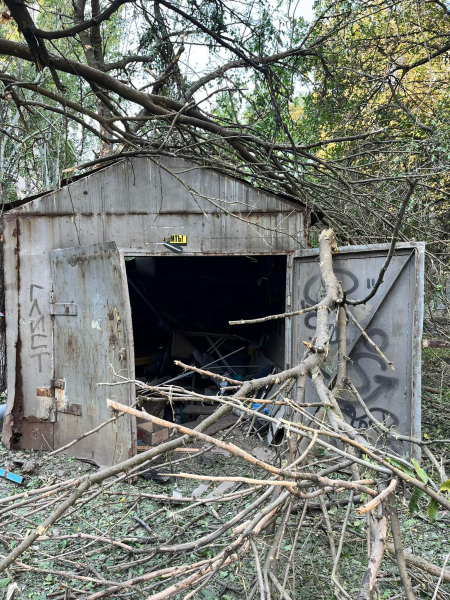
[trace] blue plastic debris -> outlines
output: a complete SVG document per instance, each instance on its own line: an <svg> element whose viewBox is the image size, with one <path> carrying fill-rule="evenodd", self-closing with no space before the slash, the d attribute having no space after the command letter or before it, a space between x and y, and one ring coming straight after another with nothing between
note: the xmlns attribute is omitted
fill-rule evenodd
<svg viewBox="0 0 450 600"><path fill-rule="evenodd" d="M23 480L23 477L13 473L5 471L5 470L0 468L0 477L2 477L13 482L18 484L22 484Z"/></svg>
<svg viewBox="0 0 450 600"><path fill-rule="evenodd" d="M261 406L261 404L259 403L253 403L252 405L252 409L254 410L258 410ZM269 414L269 409L266 407L264 407L260 412L265 414Z"/></svg>

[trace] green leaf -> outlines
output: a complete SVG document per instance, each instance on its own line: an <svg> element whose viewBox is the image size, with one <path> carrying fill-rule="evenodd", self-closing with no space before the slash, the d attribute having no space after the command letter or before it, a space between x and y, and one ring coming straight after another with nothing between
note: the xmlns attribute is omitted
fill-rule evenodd
<svg viewBox="0 0 450 600"><path fill-rule="evenodd" d="M415 488L411 496L408 507L410 512L410 513L415 514L414 513L419 511L419 502L424 493L423 491L417 488Z"/></svg>
<svg viewBox="0 0 450 600"><path fill-rule="evenodd" d="M415 475L413 471L406 466L400 462L394 459L385 458L387 459L384 459L400 470L406 473L413 478L415 478Z"/></svg>
<svg viewBox="0 0 450 600"><path fill-rule="evenodd" d="M442 483L439 489L439 491L450 491L450 479L449 479Z"/></svg>
<svg viewBox="0 0 450 600"><path fill-rule="evenodd" d="M426 484L428 481L428 477L425 471L421 468L419 463L418 462L415 458L412 458L411 461L414 467L416 472L422 481Z"/></svg>
<svg viewBox="0 0 450 600"><path fill-rule="evenodd" d="M0 579L0 588L4 588L8 586L10 580L8 579L10 578L3 578L5 579Z"/></svg>
<svg viewBox="0 0 450 600"><path fill-rule="evenodd" d="M436 521L438 514L438 508L439 504L438 503L435 499L431 499L427 511L430 522L430 523L434 523Z"/></svg>

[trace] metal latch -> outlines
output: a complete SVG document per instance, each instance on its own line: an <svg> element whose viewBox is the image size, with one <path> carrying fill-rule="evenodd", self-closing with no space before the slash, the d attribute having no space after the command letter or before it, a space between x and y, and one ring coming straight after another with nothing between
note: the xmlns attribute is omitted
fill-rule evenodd
<svg viewBox="0 0 450 600"><path fill-rule="evenodd" d="M50 306L50 314L60 316L77 316L77 304L72 302L73 303L52 303Z"/></svg>
<svg viewBox="0 0 450 600"><path fill-rule="evenodd" d="M56 408L57 412L77 416L82 416L82 405L75 403L71 403L64 401L60 401L56 400Z"/></svg>

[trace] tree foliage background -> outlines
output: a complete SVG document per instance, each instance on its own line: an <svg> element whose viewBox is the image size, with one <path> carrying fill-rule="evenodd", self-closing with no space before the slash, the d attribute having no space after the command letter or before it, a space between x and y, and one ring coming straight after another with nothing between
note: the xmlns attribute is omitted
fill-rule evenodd
<svg viewBox="0 0 450 600"><path fill-rule="evenodd" d="M385 242L390 238L396 213L409 179L418 184L405 214L400 239L427 241L428 318L432 320L436 307L447 314L449 190L448 184L449 136L449 7L439 0L315 1L311 23L301 17L301 2L256 0L252 2L115 0L111 3L84 0L23 3L17 0L6 0L1 15L0 179L3 203L58 186L61 179L115 158L137 154L169 153L190 157L306 203L323 218L322 223L333 227L342 244ZM431 328L446 336L446 329L435 318Z"/></svg>
<svg viewBox="0 0 450 600"><path fill-rule="evenodd" d="M432 524L444 528L449 509L450 482L445 474L446 454L436 458L428 447L450 441L399 437L420 446L427 458L425 468L373 445L345 422L336 399L348 383L344 369L332 391L324 383L319 369L328 356L329 313L334 310L344 333L339 348L340 365L347 361L344 306L340 285L332 271L332 248L339 244L364 244L390 241L403 208L399 239L427 241L427 325L432 333L448 339L450 212L449 162L450 150L449 104L450 8L441 0L316 0L310 23L301 16L301 4L287 0L36 0L3 0L0 19L0 178L3 209L26 196L57 187L65 179L124 157L166 154L189 158L306 204L318 219L311 243L320 243L322 277L329 291L316 307L321 324L304 361L278 376L291 389L297 380L297 406L312 406L301 402L306 375L310 373L322 401L317 415L305 424L287 423L304 443L299 466L316 443L347 461L322 470L319 459L300 472L280 462L280 468L257 460L233 444L221 448L272 475L268 489L249 506L244 499L260 487L239 492L240 511L231 521L228 512L212 514L222 523L211 538L209 532L196 541L198 515L183 526L183 533L195 525L187 550L207 549L236 523L238 527L217 555L201 554L206 560L185 567L185 544L138 547L124 546L123 541L142 543L123 529L120 504L114 526L86 513L86 523L100 523L106 535L94 541L113 547L113 529L120 552L150 555L123 564L133 578L127 581L113 574L107 553L93 555L103 570L89 562L78 533L64 511L84 504L88 489L118 474L108 488L124 482L119 494L134 493L126 478L155 463L147 462L190 441L190 432L124 462L120 467L54 485L55 500L42 504L49 488L0 500L3 504L20 500L0 512L12 520L3 521L2 543L6 549L0 568L12 583L9 567L68 582L76 570L76 581L106 587L88 598L107 597L166 573L166 558L149 573L135 569L161 553L170 556L169 577L175 578L188 568L195 572L181 583L148 597L162 600L199 585L186 599L201 591L221 568L254 552L252 598L258 589L261 600L270 600L273 592L283 598L298 537L293 542L282 587L271 566L274 551L279 555L295 497L303 500L298 528L300 532L309 500L320 499L311 509L329 542L328 559L310 552L306 558L328 565L326 597L351 597L336 578L355 493L374 497L358 515L377 509L367 520L350 523L351 534L368 542L368 566L353 595L365 600L373 597L384 549L395 555L405 594L392 596L415 599L407 569L420 568L422 575L410 574L420 597L447 598L450 573L403 549L395 500L397 483L413 514L425 506ZM70 571L53 570L33 556L34 542L76 539L75 550L86 563L70 562ZM244 404L246 395L269 384L266 377L246 383L216 411L219 416L236 407L254 420L256 412ZM261 569L255 542L257 535L283 515L270 545L260 541L266 558ZM323 496L340 486L350 494L341 507L326 504ZM22 520L37 512L48 514L42 525L24 534ZM162 385L152 391L181 399L193 396L182 388L169 392ZM200 434L208 426L205 420L197 429L198 440L221 447L217 440ZM148 505L148 517L171 524L171 518ZM53 539L44 535L58 520L66 529ZM346 452L323 442L323 436L342 441ZM360 556L345 564L346 575L362 564ZM225 212L234 211L223 199L209 199ZM268 482L242 477L242 483L260 486ZM383 434L397 434L370 417ZM317 598L316 578L305 596ZM63 593L52 596L62 600L71 597L68 583ZM394 544L386 543L388 516ZM253 522L243 521L251 511L259 508ZM59 560L60 548L55 544L51 561ZM283 487L283 493L272 495L270 485ZM371 479L360 479L359 468L370 473ZM157 589L164 581L159 580L144 590ZM406 539L413 545L416 536L408 531ZM298 497L301 488L318 488ZM93 510L106 513L99 500ZM76 589L78 596L85 598L86 589ZM30 564L17 562L22 554ZM163 525L154 519L154 531Z"/></svg>
<svg viewBox="0 0 450 600"><path fill-rule="evenodd" d="M121 155L169 153L196 159L307 203L337 234L341 243L368 243L389 241L401 199L410 179L418 183L406 211L400 238L428 242L428 312L431 319L435 308L448 309L447 288L449 193L447 164L450 156L449 133L449 7L438 0L316 1L311 23L301 17L301 4L289 0L240 2L219 0L145 1L54 0L31 3L9 0L3 5L0 29L1 80L0 133L0 176L4 203L57 186L63 178ZM440 322L432 326L447 335Z"/></svg>

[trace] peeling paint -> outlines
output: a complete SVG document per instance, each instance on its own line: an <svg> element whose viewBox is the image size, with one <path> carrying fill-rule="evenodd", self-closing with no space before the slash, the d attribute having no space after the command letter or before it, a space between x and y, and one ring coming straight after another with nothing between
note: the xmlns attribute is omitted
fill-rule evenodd
<svg viewBox="0 0 450 600"><path fill-rule="evenodd" d="M99 320L93 320L91 325L92 327L92 329L97 329L98 331L102 331L102 328Z"/></svg>

